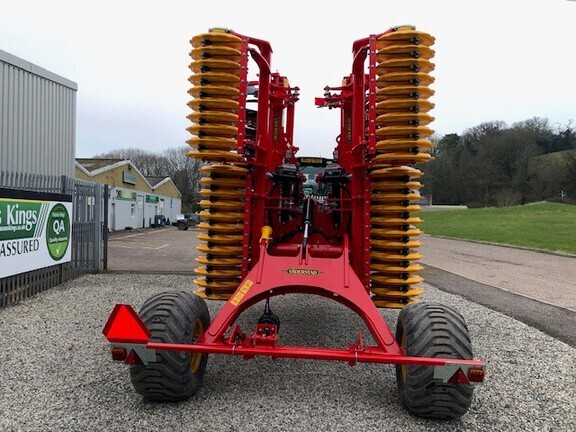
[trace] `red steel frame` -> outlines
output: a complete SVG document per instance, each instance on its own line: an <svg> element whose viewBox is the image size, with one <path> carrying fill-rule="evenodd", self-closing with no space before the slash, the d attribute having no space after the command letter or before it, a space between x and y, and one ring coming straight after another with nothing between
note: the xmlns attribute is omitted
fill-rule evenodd
<svg viewBox="0 0 576 432"><path fill-rule="evenodd" d="M129 305L117 305L103 331L114 347L124 347L135 352L164 350L241 355L247 358L262 356L346 361L352 365L361 362L434 366L449 369L450 375L439 374L446 382L454 371L484 370L484 363L476 360L410 357L405 354L370 297L369 287L370 269L370 185L366 173L370 154L375 153L376 81L376 35L356 41L353 46L354 59L352 73L340 88L327 87L325 97L316 99L316 105L342 108L341 133L337 140L338 163L353 176L350 199L341 199L343 211L351 211L351 232L342 232L342 245L307 245L304 252L296 241L290 242L281 254L269 247L270 238L267 234L259 235L262 228L267 225L267 211L274 202L274 197L270 197L272 184L267 175L283 162L287 152L291 155L290 162L297 163L294 154L298 149L292 145L294 108L298 88L287 86L286 78L270 71L271 50L268 42L231 32L241 38L241 67L238 152L244 155L249 172L246 193L242 283L195 344L174 344L149 342L150 334L134 310ZM315 294L335 300L351 309L363 319L377 346L364 347L362 335L346 349L277 345L277 327L272 324L258 324L254 333L246 336L234 322L243 311L261 301L274 296L293 293ZM246 108L248 79L248 53L253 58L259 70L258 89L258 110L256 142L245 139ZM128 320L120 323L117 317L120 310L127 311ZM366 58L369 63L369 74L364 71ZM330 90L341 91L336 95L330 94Z"/></svg>
<svg viewBox="0 0 576 432"><path fill-rule="evenodd" d="M483 370L485 366L482 361L416 357L405 356L386 323L348 262L348 241L345 236L343 252L339 258L319 258L312 255L308 246L308 253L303 257L299 248L295 257L273 256L267 252L268 238L260 239L260 259L242 282L234 295L225 305L198 341L193 344L178 344L149 342L150 335L134 310L128 305L121 305L130 312L132 329L117 330L121 335L111 335L110 330L114 327L116 315L113 313L103 331L114 347L132 347L139 344L147 350L185 351L193 353L212 353L243 356L248 359L257 356L268 356L272 358L297 358L323 360L345 361L352 365L359 363L375 363L421 365L447 369L450 373L442 375L447 382L460 368L466 376L470 370ZM377 345L369 347L364 346L361 332L355 344L350 344L347 349L336 349L300 346L277 346L276 326L271 324L257 325L257 331L249 336L244 335L238 325L232 325L241 312L262 300L270 297L291 293L315 294L333 299L353 310L363 319L370 330ZM132 336L137 328L143 329L148 335L140 338ZM263 336L263 330L268 330L268 334Z"/></svg>

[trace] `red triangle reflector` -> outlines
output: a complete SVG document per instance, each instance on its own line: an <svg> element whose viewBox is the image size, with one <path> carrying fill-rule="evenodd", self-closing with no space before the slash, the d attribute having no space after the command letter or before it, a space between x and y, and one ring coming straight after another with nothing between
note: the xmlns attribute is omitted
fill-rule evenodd
<svg viewBox="0 0 576 432"><path fill-rule="evenodd" d="M139 356L138 355L133 349L127 357L125 361L126 364L133 364L142 365L143 363Z"/></svg>
<svg viewBox="0 0 576 432"><path fill-rule="evenodd" d="M149 341L151 334L133 308L129 305L117 304L114 308L103 330L104 336L111 342L124 343L145 344Z"/></svg>
<svg viewBox="0 0 576 432"><path fill-rule="evenodd" d="M448 381L448 383L457 384L468 384L469 382L467 378L460 367L454 374Z"/></svg>

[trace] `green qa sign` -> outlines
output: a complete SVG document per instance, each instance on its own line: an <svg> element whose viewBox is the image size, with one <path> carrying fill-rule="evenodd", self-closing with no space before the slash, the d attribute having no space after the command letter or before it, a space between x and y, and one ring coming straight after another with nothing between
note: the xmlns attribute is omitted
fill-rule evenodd
<svg viewBox="0 0 576 432"><path fill-rule="evenodd" d="M47 221L46 232L46 239L49 255L56 261L60 260L65 254L69 246L71 229L70 222L70 218L67 209L61 204L56 204L49 213Z"/></svg>

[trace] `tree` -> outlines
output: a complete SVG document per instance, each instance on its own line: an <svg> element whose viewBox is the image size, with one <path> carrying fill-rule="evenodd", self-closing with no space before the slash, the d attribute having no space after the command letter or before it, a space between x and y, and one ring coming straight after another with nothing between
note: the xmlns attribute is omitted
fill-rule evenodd
<svg viewBox="0 0 576 432"><path fill-rule="evenodd" d="M524 121L515 123L509 127L502 121L485 122L468 129L460 136L456 134L448 134L438 139L436 148L432 152L434 160L422 167L425 172L423 194L432 195L436 204L465 204L472 207L483 206L502 206L518 204L549 198L558 194L558 187L570 194L576 191L576 162L571 162L572 153L566 152L550 158L538 158L539 155L576 148L576 132L569 123L565 126L554 129L546 118L535 117Z"/></svg>
<svg viewBox="0 0 576 432"><path fill-rule="evenodd" d="M490 136L497 136L507 127L506 123L502 121L491 121L482 123L474 127L465 130L462 136L462 141L469 151L474 152L483 141L485 139Z"/></svg>
<svg viewBox="0 0 576 432"><path fill-rule="evenodd" d="M196 159L188 157L186 154L191 148L184 146L178 148L166 150L162 154L170 166L170 176L179 189L183 197L183 202L187 203L195 211L199 209L200 194L199 196L201 172L200 169L203 163Z"/></svg>
<svg viewBox="0 0 576 432"><path fill-rule="evenodd" d="M132 162L144 176L163 176L168 175L169 167L165 158L161 155L143 150L131 148L127 148L125 149L114 150L101 154L95 155L94 158L128 159Z"/></svg>
<svg viewBox="0 0 576 432"><path fill-rule="evenodd" d="M183 207L187 207L194 212L199 208L200 169L203 163L186 155L190 148L186 146L181 147L166 150L161 154L154 153L132 148L116 150L94 156L96 158L103 158L126 159L130 160L144 176L159 177L170 177L182 195L182 201Z"/></svg>

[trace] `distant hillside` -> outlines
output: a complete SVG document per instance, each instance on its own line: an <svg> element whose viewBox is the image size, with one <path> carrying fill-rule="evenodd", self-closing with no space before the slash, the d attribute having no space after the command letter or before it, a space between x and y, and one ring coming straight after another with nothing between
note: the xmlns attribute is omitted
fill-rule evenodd
<svg viewBox="0 0 576 432"><path fill-rule="evenodd" d="M564 168L568 167L571 161L576 160L576 150L565 150L563 151L555 152L537 156L533 158L533 164L541 168Z"/></svg>

